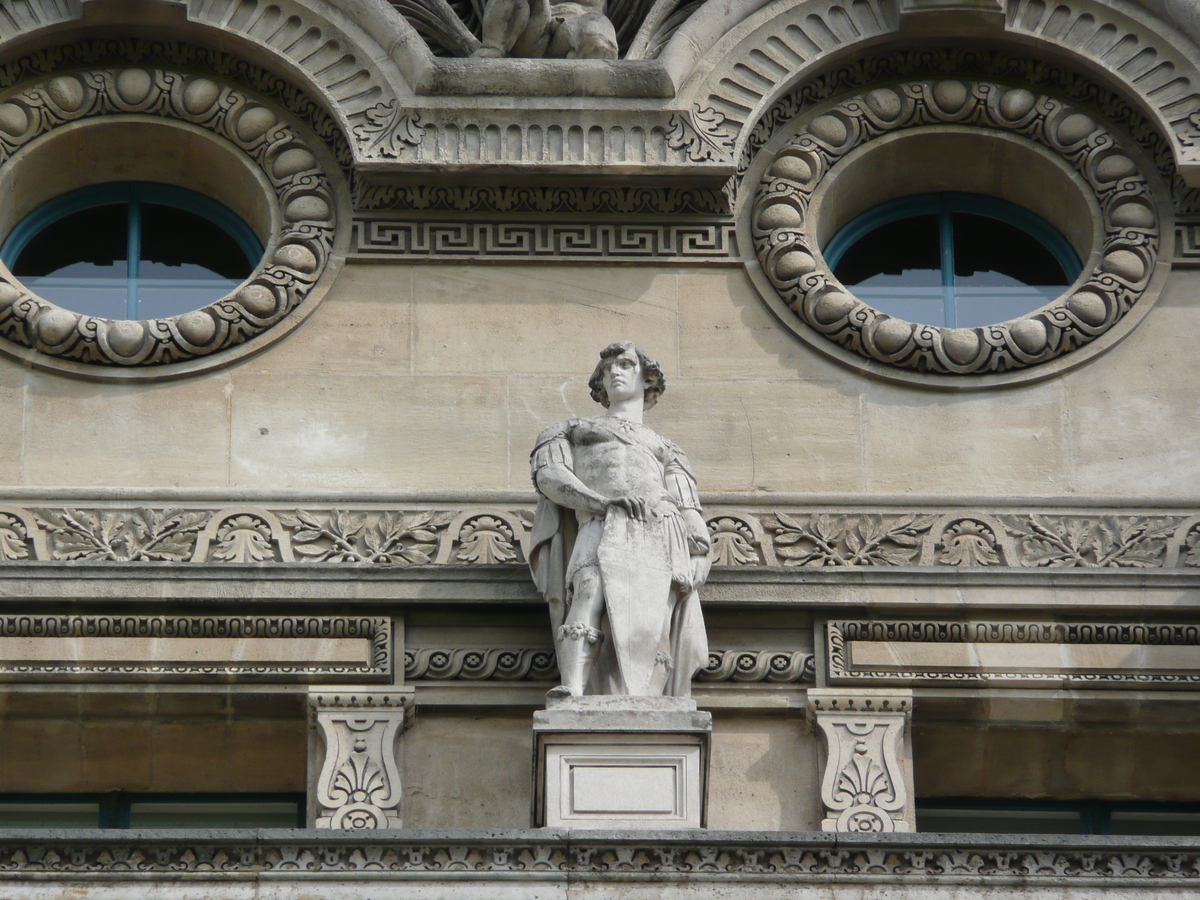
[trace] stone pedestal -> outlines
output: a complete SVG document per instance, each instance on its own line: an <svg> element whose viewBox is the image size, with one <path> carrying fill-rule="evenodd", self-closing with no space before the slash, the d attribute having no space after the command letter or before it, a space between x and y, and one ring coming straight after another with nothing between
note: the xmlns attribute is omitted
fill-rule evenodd
<svg viewBox="0 0 1200 900"><path fill-rule="evenodd" d="M711 736L711 714L698 712L694 701L674 698L596 696L548 700L547 710L534 712L535 763L534 825L550 827L654 830L704 827L706 820L707 771Z"/></svg>
<svg viewBox="0 0 1200 900"><path fill-rule="evenodd" d="M913 696L910 690L867 689L811 689L806 693L810 711L823 738L821 799L824 816L821 825L823 831L850 832L907 832L915 830L911 744L909 725Z"/></svg>
<svg viewBox="0 0 1200 900"><path fill-rule="evenodd" d="M400 828L402 824L400 813L402 789L396 751L397 738L410 721L414 689L371 690L310 688L308 697L309 715L308 820L310 827L350 830Z"/></svg>

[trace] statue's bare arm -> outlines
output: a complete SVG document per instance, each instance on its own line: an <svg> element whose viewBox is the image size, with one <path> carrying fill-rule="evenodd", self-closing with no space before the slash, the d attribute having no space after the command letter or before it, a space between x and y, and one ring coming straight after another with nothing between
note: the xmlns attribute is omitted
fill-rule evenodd
<svg viewBox="0 0 1200 900"><path fill-rule="evenodd" d="M607 498L587 487L567 466L557 462L551 462L538 468L536 472L536 485L539 491L556 504L601 517L609 508L620 508L634 518L645 520L647 516L647 507L644 499L629 497Z"/></svg>

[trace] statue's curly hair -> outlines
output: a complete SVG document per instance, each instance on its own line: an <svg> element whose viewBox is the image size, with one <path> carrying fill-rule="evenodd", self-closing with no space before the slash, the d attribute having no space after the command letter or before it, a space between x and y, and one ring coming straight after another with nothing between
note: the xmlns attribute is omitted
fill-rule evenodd
<svg viewBox="0 0 1200 900"><path fill-rule="evenodd" d="M644 409L651 409L665 389L665 377L658 362L630 341L616 341L600 352L600 359L588 382L592 398L606 408L609 408L609 399L603 383L604 374L611 365L614 358L631 349L637 354L647 386L644 393Z"/></svg>

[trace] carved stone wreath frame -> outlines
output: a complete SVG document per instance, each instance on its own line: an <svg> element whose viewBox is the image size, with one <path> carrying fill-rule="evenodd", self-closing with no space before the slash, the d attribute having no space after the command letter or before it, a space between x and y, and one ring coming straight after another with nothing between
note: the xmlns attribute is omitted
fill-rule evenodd
<svg viewBox="0 0 1200 900"><path fill-rule="evenodd" d="M59 74L23 84L0 95L0 167L11 165L22 149L67 127L87 127L92 123L152 122L198 129L244 160L267 192L262 201L271 209L271 229L262 261L233 293L197 310L173 317L136 321L98 318L64 309L34 294L0 264L0 350L41 367L69 371L99 379L144 380L191 373L226 364L265 345L260 336L281 337L311 312L340 267L341 255L334 249L342 189L336 163L321 141L278 105L236 84L210 76L154 66L104 67Z"/></svg>
<svg viewBox="0 0 1200 900"><path fill-rule="evenodd" d="M744 184L758 183L757 193L742 208L741 227L756 249L748 267L763 298L787 326L816 348L844 362L892 380L960 390L1042 378L1096 355L1122 339L1149 310L1166 276L1173 237L1165 189L1133 143L1118 136L1087 112L1050 96L992 82L930 79L877 88L812 110L780 138L769 143L748 170ZM1101 215L1099 246L1079 279L1058 299L1023 317L984 327L952 329L906 322L869 307L838 282L822 255L812 208L824 182L855 152L896 136L955 130L993 131L1006 139L1027 142L1050 154L1076 175Z"/></svg>

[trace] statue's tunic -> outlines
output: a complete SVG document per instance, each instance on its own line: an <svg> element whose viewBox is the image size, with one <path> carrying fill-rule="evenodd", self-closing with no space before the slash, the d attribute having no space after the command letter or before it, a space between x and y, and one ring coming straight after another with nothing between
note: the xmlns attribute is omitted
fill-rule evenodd
<svg viewBox="0 0 1200 900"><path fill-rule="evenodd" d="M603 516L565 509L542 494L534 521L530 562L536 584L547 600L556 637L577 595L582 571L593 567L599 570L604 608L601 626L604 639L587 693L689 696L692 675L707 663L707 644L697 591L707 575L710 562L706 556L692 556L680 510L700 509L695 480L683 450L645 426L614 415L565 421L545 430L538 438L531 457L532 477L537 488L539 471L555 463L567 468L586 486L603 496L644 498L648 512L645 522L611 507Z"/></svg>

